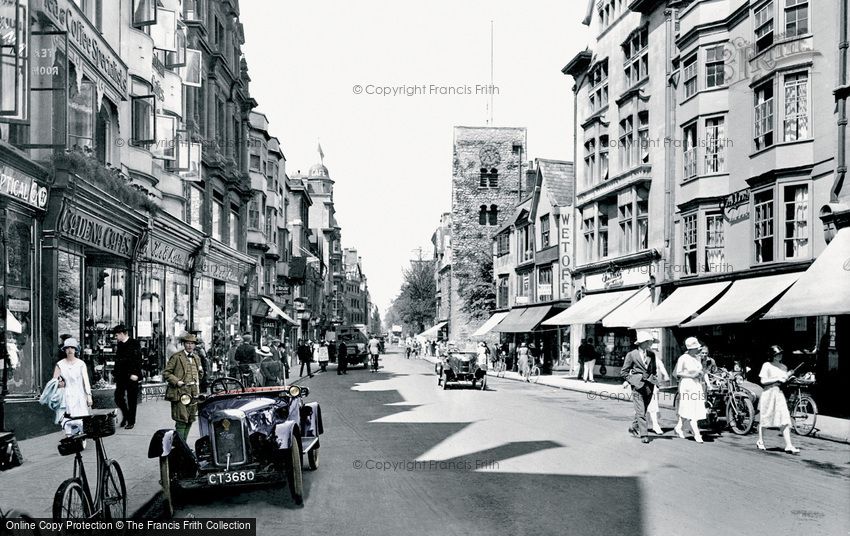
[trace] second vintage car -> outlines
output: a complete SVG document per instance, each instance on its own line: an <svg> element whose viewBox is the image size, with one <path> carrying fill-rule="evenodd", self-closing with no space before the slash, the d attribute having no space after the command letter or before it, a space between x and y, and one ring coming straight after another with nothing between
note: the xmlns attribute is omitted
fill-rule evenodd
<svg viewBox="0 0 850 536"><path fill-rule="evenodd" d="M462 351L453 349L448 352L446 357L435 365L435 370L438 376L438 386L442 386L443 390L448 389L449 385L470 384L473 388L477 388L481 390L486 390L486 385L487 379L486 369L478 364L477 353L474 351Z"/></svg>
<svg viewBox="0 0 850 536"><path fill-rule="evenodd" d="M317 469L319 461L319 437L323 430L320 406L317 402L305 403L304 398L310 393L306 387L294 386L244 388L239 381L232 378L220 378L211 385L212 394L194 399L184 394L180 402L185 404L198 403L198 421L200 436L192 450L173 429L158 430L150 441L148 458L159 458L162 489L168 513L172 515L185 490L203 488L227 488L265 483L287 483L294 503L303 504L302 464L304 455L311 470Z"/></svg>

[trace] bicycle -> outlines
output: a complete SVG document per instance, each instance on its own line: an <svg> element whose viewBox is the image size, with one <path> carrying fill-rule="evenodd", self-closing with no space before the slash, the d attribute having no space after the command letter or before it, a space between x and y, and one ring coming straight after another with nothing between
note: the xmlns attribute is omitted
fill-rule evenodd
<svg viewBox="0 0 850 536"><path fill-rule="evenodd" d="M63 457L74 453L74 468L73 477L62 482L55 493L52 511L54 520L83 519L126 519L126 487L122 471L117 461L108 458L103 443L103 437L115 434L115 411L102 411L89 416L71 417L66 414L66 418L73 420L82 420L84 433L62 439L57 447ZM92 492L82 459L81 453L85 447L85 441L90 438L94 440L97 459L97 476L95 493Z"/></svg>
<svg viewBox="0 0 850 536"><path fill-rule="evenodd" d="M370 372L377 372L378 370L378 363L379 355L377 354L371 354L371 359Z"/></svg>
<svg viewBox="0 0 850 536"><path fill-rule="evenodd" d="M540 374L540 369L536 362L533 358L529 358L530 363L523 372L523 376L527 382L539 383L538 382Z"/></svg>
<svg viewBox="0 0 850 536"><path fill-rule="evenodd" d="M792 421L792 427L798 435L806 436L810 435L814 432L817 419L818 411L817 405L814 399L807 389L812 386L815 382L797 378L793 378L785 384L785 389L791 393L787 396L787 402Z"/></svg>
<svg viewBox="0 0 850 536"><path fill-rule="evenodd" d="M493 371L496 376L500 378L504 377L506 369L506 364L504 356L499 356L493 363Z"/></svg>

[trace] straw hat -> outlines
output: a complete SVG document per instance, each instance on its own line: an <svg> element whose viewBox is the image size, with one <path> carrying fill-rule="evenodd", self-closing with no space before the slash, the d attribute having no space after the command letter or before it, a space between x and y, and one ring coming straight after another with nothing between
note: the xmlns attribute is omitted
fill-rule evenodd
<svg viewBox="0 0 850 536"><path fill-rule="evenodd" d="M191 333L185 332L181 335L180 341L185 342L190 342L197 343L197 336Z"/></svg>
<svg viewBox="0 0 850 536"><path fill-rule="evenodd" d="M637 331L635 340L634 345L638 345L644 342L650 342L654 341L654 336L648 331L641 330Z"/></svg>
<svg viewBox="0 0 850 536"><path fill-rule="evenodd" d="M77 348L78 347L78 343L76 339L72 337L68 337L64 342L62 348L63 350L69 347Z"/></svg>
<svg viewBox="0 0 850 536"><path fill-rule="evenodd" d="M256 351L257 355L261 356L262 357L270 357L273 355L269 347L265 345L263 345Z"/></svg>

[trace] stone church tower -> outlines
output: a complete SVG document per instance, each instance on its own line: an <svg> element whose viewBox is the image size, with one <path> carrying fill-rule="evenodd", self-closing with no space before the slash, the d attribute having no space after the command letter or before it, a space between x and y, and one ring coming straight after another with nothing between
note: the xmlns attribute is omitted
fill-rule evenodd
<svg viewBox="0 0 850 536"><path fill-rule="evenodd" d="M449 339L462 345L468 341L470 336L484 320L470 320L469 315L462 311L463 300L461 296L460 281L461 274L476 272L475 252L491 248L492 238L497 230L509 220L521 198L527 197L532 192L524 191L525 185L523 159L527 159L526 128L494 127L454 127L452 198L451 251L452 256Z"/></svg>

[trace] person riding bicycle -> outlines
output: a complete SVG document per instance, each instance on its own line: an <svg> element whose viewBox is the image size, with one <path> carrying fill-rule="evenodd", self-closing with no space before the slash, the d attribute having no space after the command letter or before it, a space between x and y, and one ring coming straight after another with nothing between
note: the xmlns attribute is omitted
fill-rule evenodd
<svg viewBox="0 0 850 536"><path fill-rule="evenodd" d="M377 372L378 366L378 358L380 351L380 341L373 336L368 342L368 349L371 357L372 363L372 370Z"/></svg>
<svg viewBox="0 0 850 536"><path fill-rule="evenodd" d="M252 383L258 384L256 376L259 369L258 364L258 359L256 349L252 343L252 336L247 333L242 336L242 342L235 351L234 358L237 364L240 375L248 377L248 383Z"/></svg>

